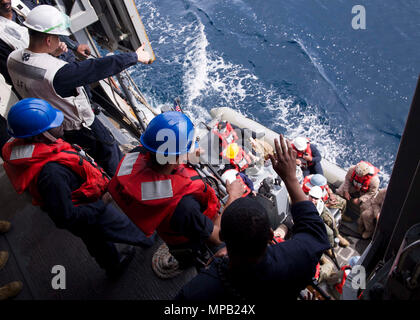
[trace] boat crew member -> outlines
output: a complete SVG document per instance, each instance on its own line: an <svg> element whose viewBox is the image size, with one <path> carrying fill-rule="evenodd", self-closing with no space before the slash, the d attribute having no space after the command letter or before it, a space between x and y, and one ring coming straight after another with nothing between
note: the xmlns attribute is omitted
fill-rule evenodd
<svg viewBox="0 0 420 320"><path fill-rule="evenodd" d="M288 151L283 136L280 136L281 149L276 138L275 142L275 155L270 157L275 170L284 181L292 201L291 213L294 223L292 230L293 235L289 240L273 245L267 246L273 240L273 232L271 228L266 210L255 198L248 197L239 199L230 204L225 210L222 216L220 235L221 239L226 243L228 258L216 258L207 269L202 270L193 280L184 286L177 296L177 300L219 301L255 299L273 300L277 301L296 299L300 291L310 283L322 253L330 247L324 224L319 216L316 208L303 192L296 178L296 154L288 141Z"/></svg>
<svg viewBox="0 0 420 320"><path fill-rule="evenodd" d="M292 146L297 153L296 165L300 166L303 172L304 178L310 174L319 174L323 175L323 170L321 164L321 160L322 158L320 153L314 144L311 144L307 138L302 137L298 137L293 140Z"/></svg>
<svg viewBox="0 0 420 320"><path fill-rule="evenodd" d="M351 201L354 205L358 206L375 196L379 188L380 181L378 175L379 169L374 166L370 163L365 161L360 161L358 164L349 168L345 177L344 181L336 191L340 195L344 197L347 201ZM342 219L349 222L353 220L350 217L343 213L342 215Z"/></svg>
<svg viewBox="0 0 420 320"><path fill-rule="evenodd" d="M227 160L222 163L228 164L228 168L232 163L232 167L241 172L249 167L256 162L260 160L257 155L252 145L252 140L262 138L265 134L262 132L258 133L246 128L240 128L227 121L220 121L213 127L212 133L218 137L218 145L221 158ZM234 158L228 156L232 153L236 154Z"/></svg>
<svg viewBox="0 0 420 320"><path fill-rule="evenodd" d="M342 236L340 234L336 223L334 217L329 210L322 199L323 195L323 190L318 186L314 186L308 191L309 200L312 201L317 208L318 212L326 227L328 237L332 248L336 246L335 239L338 239L338 244L343 247L347 247L350 243Z"/></svg>
<svg viewBox="0 0 420 320"><path fill-rule="evenodd" d="M149 247L152 243L127 217L112 205L108 203L111 199L110 195L106 192L109 180L103 170L79 148L73 146L59 138L63 132L62 124L64 116L62 112L54 108L44 100L33 98L29 98L20 101L11 108L8 115L9 131L13 138L3 146L4 168L15 190L20 194L27 190L32 196L34 205L39 205L50 217L58 228L66 229L83 240L89 252L96 260L99 265L112 277L117 276L130 261L134 253L134 248L130 246L127 251L118 252L114 244L116 242Z"/></svg>
<svg viewBox="0 0 420 320"><path fill-rule="evenodd" d="M140 138L141 146L134 149L124 157L109 185L109 191L118 205L139 228L148 236L152 235L155 230L168 246L170 252L179 263L181 268L193 265L199 267L206 263L208 255L207 245L212 246L214 253L222 243L219 238L220 217L219 212L220 204L215 192L211 186L201 179L196 170L185 163L193 143L194 127L191 121L185 114L174 111L169 111L156 116L149 124L146 130ZM229 196L227 204L242 196L245 186L236 180L226 187Z"/></svg>
<svg viewBox="0 0 420 320"><path fill-rule="evenodd" d="M147 64L151 61L148 54L144 49L144 43L136 52L126 53L95 59L89 59L79 62L67 63L48 54L57 50L60 42L59 35L69 35L69 18L54 7L46 5L39 5L29 12L24 25L29 28L30 42L28 49L18 50L11 53L8 59L8 70L16 90L23 98L32 97L44 99L48 101L56 108L64 112L64 136L66 141L78 144L89 152L98 162L108 174L113 175L122 155L117 143L108 130L95 116L91 103L83 86L93 83L118 73L127 68L139 62Z"/></svg>
<svg viewBox="0 0 420 320"><path fill-rule="evenodd" d="M329 209L333 209L337 208L343 213L345 212L347 203L345 199L338 195L334 194L328 184L327 179L323 175L319 174L315 174L313 175L309 175L304 178L302 186L302 190L308 195L310 189L314 186L319 186L322 190L323 194L322 195L322 199L325 204Z"/></svg>
<svg viewBox="0 0 420 320"><path fill-rule="evenodd" d="M367 239L371 238L374 232L376 224L379 218L380 213L385 197L387 188L379 190L375 197L369 199L361 204L360 208L361 212L358 222L359 232L362 236L362 238Z"/></svg>

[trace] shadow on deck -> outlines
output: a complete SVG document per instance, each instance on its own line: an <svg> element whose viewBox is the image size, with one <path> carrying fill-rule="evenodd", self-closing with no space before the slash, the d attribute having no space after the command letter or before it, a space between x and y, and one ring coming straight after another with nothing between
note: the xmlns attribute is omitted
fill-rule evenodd
<svg viewBox="0 0 420 320"><path fill-rule="evenodd" d="M46 213L42 212L39 208L32 206L28 195L17 195L11 185L1 165L0 171L1 203L0 219L10 221L13 225L9 232L0 236L0 250L8 250L10 257L6 265L0 272L0 286L15 280L23 281L24 286L22 291L14 300L96 300L100 299L111 300L153 300L172 299L185 283L197 273L193 267L173 279L163 280L157 277L152 269L151 264L153 254L160 244L161 239L149 249L136 248L136 255L126 271L118 280L112 281L106 278L105 273L88 253L82 241L67 231L56 228ZM61 265L65 267L66 273L66 290L54 290L50 282L54 276L51 272L54 265Z"/></svg>

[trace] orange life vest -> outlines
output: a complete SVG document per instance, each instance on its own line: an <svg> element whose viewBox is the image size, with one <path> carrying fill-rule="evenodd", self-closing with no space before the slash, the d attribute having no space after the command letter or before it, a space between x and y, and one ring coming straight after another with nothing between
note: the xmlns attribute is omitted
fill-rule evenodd
<svg viewBox="0 0 420 320"><path fill-rule="evenodd" d="M302 186L302 190L307 194L308 194L310 190L313 186L310 181L313 175L309 175L304 178ZM322 199L324 203L329 200L329 194L328 192L329 188L327 184L319 187L322 189L323 193Z"/></svg>
<svg viewBox="0 0 420 320"><path fill-rule="evenodd" d="M93 202L97 200L106 192L109 181L103 169L99 167L90 159L83 154L68 143L59 138L56 142L50 144L40 143L29 143L22 139L12 139L4 145L3 150L4 162L3 166L13 186L19 195L27 189L33 197L32 201L34 205L42 205L42 199L37 189L37 181L39 174L44 166L50 162L56 162L67 167L80 177L83 182L79 189L72 191L72 200L75 205L80 204Z"/></svg>
<svg viewBox="0 0 420 320"><path fill-rule="evenodd" d="M298 158L301 162L301 166L304 167L308 167L313 165L313 163L312 161L308 161L303 158L304 155L308 155L312 157L312 150L311 150L309 141L308 140L306 150L302 152L302 151L297 150L293 143L292 142L292 146L297 153L297 160Z"/></svg>
<svg viewBox="0 0 420 320"><path fill-rule="evenodd" d="M229 122L226 122L226 126L224 129L220 129L219 131L218 127L219 123L217 123L213 130L213 134L214 133L218 136L222 143L222 149L225 149L229 144L233 143L238 140L238 137L235 131Z"/></svg>
<svg viewBox="0 0 420 320"><path fill-rule="evenodd" d="M148 236L152 235L155 230L167 244L176 245L188 242L189 239L172 231L170 225L171 218L178 204L185 195L192 195L202 206L206 208L203 214L213 221L220 210L220 204L214 190L202 180L195 170L186 165L180 165L173 174L167 175L157 173L149 167L150 152L142 151L127 154L120 163L115 175L109 185L109 191L116 202L129 218Z"/></svg>
<svg viewBox="0 0 420 320"><path fill-rule="evenodd" d="M380 170L368 162L364 161L360 161L369 165L370 169L370 173L362 177L360 177L356 174L356 170L354 168L352 175L350 179L350 181L357 190L361 190L363 192L367 192L369 188L370 183L373 177L377 175L378 174Z"/></svg>
<svg viewBox="0 0 420 320"><path fill-rule="evenodd" d="M249 166L252 162L250 158L244 150L243 148L239 147L239 150L237 154L234 159L229 159L226 155L226 149L227 151L226 147L221 153L222 158L229 160L230 164L232 164L238 172L241 172L248 168Z"/></svg>
<svg viewBox="0 0 420 320"><path fill-rule="evenodd" d="M337 291L341 294L343 293L343 289L345 282L347 278L347 274L346 272L347 270L351 270L351 267L347 265L342 267L339 269L343 271L343 276L341 282L337 284L334 286Z"/></svg>

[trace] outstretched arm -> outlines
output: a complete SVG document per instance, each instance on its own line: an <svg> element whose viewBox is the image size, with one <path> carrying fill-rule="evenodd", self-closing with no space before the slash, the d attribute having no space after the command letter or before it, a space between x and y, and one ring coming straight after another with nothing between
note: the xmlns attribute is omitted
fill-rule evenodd
<svg viewBox="0 0 420 320"><path fill-rule="evenodd" d="M85 86L107 78L116 74L139 62L146 64L150 63L150 59L147 53L144 49L144 43L136 52L113 55L94 59L90 59L68 63L58 70L54 78L53 83L54 88L59 95L63 97L68 97L74 95L74 89L78 87Z"/></svg>

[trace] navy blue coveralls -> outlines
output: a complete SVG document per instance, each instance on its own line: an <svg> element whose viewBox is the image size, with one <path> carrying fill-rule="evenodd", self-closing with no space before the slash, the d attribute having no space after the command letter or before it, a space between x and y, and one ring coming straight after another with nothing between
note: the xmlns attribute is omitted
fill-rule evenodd
<svg viewBox="0 0 420 320"><path fill-rule="evenodd" d="M83 240L89 252L96 260L99 265L107 271L112 272L117 269L120 261L120 256L113 242L135 245L143 247L150 247L154 242L145 236L131 221L126 215L122 213L111 204L106 204L101 200L92 203L75 206L71 200L71 192L79 188L83 181L75 173L65 166L54 162L49 162L42 168L37 181L38 190L45 204L40 208L48 214L58 228L66 229Z"/></svg>
<svg viewBox="0 0 420 320"><path fill-rule="evenodd" d="M323 175L323 170L321 164L321 160L322 158L320 153L316 146L310 143L310 147L312 152L312 158L313 165L306 168L302 168L303 176L305 177L311 174L319 174Z"/></svg>

